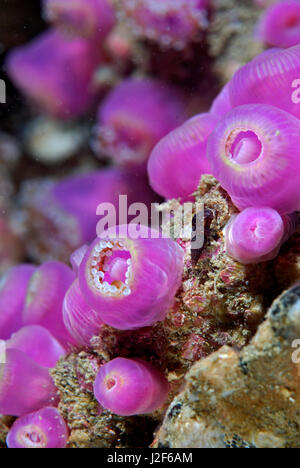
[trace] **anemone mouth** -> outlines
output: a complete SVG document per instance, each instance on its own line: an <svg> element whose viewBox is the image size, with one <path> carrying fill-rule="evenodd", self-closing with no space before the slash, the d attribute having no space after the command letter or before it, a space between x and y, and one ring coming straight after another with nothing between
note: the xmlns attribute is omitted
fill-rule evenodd
<svg viewBox="0 0 300 468"><path fill-rule="evenodd" d="M261 226L259 222L258 221L254 221L249 227L249 231L251 232L254 239L259 240L261 237Z"/></svg>
<svg viewBox="0 0 300 468"><path fill-rule="evenodd" d="M300 16L298 13L297 15L293 14L295 15L290 15L285 18L283 24L284 28L291 30L295 29L300 27Z"/></svg>
<svg viewBox="0 0 300 468"><path fill-rule="evenodd" d="M237 129L230 134L226 141L225 146L226 157L231 161L241 166L250 164L258 160L262 153L263 147L261 142L257 135L254 131L245 129Z"/></svg>
<svg viewBox="0 0 300 468"><path fill-rule="evenodd" d="M46 447L47 443L47 439L45 435L38 426L29 425L24 428L19 432L18 436L19 442L20 440L21 445L25 446L29 448L42 448Z"/></svg>
<svg viewBox="0 0 300 468"><path fill-rule="evenodd" d="M101 240L94 248L90 265L90 275L95 289L105 295L112 296L128 296L131 294L131 290L130 286L132 282L132 259L130 251L126 247L124 243L118 240L116 241L109 241Z"/></svg>
<svg viewBox="0 0 300 468"><path fill-rule="evenodd" d="M112 390L116 387L117 383L117 381L116 377L112 376L106 379L105 383L107 390Z"/></svg>

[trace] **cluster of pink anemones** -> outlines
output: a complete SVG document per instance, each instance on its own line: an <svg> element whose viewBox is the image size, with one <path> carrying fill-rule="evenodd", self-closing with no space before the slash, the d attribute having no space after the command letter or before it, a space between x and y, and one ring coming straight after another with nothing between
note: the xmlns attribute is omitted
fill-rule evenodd
<svg viewBox="0 0 300 468"><path fill-rule="evenodd" d="M94 236L96 206L103 201L116 206L118 194L128 193L133 201L143 193L143 199L152 199L140 171L138 175L118 169L108 170L69 179L50 186L29 202L39 221L57 235L56 243L64 241L77 250L70 256L73 270L59 262L47 262L38 267L21 265L10 270L0 283L0 339L4 341L6 352L5 363L0 365L0 413L19 417L9 432L7 443L9 447L66 447L68 430L57 409L59 397L49 371L72 347L87 347L105 324L121 330L131 330L152 325L166 317L181 284L185 253L177 243L146 227L135 226L135 233L142 229L145 234L136 237L128 233L133 226L120 226L88 245ZM111 92L100 106L97 127L97 145L118 165L144 167L149 157L148 171L151 184L159 195L190 200L202 174L213 173L241 212L233 217L224 229L225 247L228 254L243 264L257 263L273 259L297 227L298 219L294 212L300 209L299 172L300 110L291 97L291 86L300 71L300 46L285 50L271 49L240 69L215 100L209 112L197 115L184 123L184 101L174 88L156 80L131 78L124 81ZM17 85L45 111L61 118L77 117L88 109L95 96L92 84L94 72L102 59L91 42L107 35L113 24L113 13L106 1L92 0L83 2L47 0L46 12L59 30L51 30L29 45L12 53L7 62L7 69ZM125 416L153 412L165 403L170 388L163 374L149 363L138 359L117 358L100 367L94 386L94 395L101 406L117 414ZM207 2L201 0L162 2L154 0L125 0L123 6L133 24L144 27L143 36L172 47L179 47L196 38L205 17ZM65 240L61 226L73 227L68 234Z"/></svg>
<svg viewBox="0 0 300 468"><path fill-rule="evenodd" d="M296 230L296 223L290 223L287 229L282 227L285 220L300 208L300 152L300 108L298 102L293 99L293 82L298 79L300 68L300 45L287 49L272 49L265 51L235 73L232 79L224 87L213 103L209 113L197 115L169 134L157 144L151 154L148 164L148 173L152 187L159 193L168 198L180 198L184 201L191 197L204 173L212 173L231 197L237 208L241 210L252 209L235 218L224 232L227 252L242 263L254 263L267 260L277 255L282 244ZM262 209L271 209L277 211L277 216L273 217L268 229L259 229L260 225L266 225ZM240 242L243 236L250 240L242 248ZM279 229L278 237L272 238L274 226ZM251 245L250 238L255 244Z"/></svg>
<svg viewBox="0 0 300 468"><path fill-rule="evenodd" d="M271 49L263 53L236 72L214 103L211 110L215 116L216 108L223 115L208 140L207 155L214 175L231 197L234 203L243 212L231 220L224 232L226 249L231 256L243 263L255 263L272 259L277 256L281 246L297 228L297 220L294 212L300 209L300 194L299 190L300 176L299 155L300 114L299 107L292 98L292 84L299 74L300 47L296 46L289 49Z"/></svg>
<svg viewBox="0 0 300 468"><path fill-rule="evenodd" d="M163 238L159 232L143 227L141 237L135 237L130 230L134 226L118 226L101 238L96 239L90 247L84 246L72 255L72 262L78 277L72 285L65 296L63 311L64 322L69 332L80 346L89 346L92 337L99 334L103 323L124 331L152 325L156 322L164 319L174 300L182 278L184 253L181 247L171 239ZM94 394L100 405L119 415L132 415L152 412L161 407L167 398L169 388L168 383L163 374L148 363L140 360L118 358L101 367L97 376L94 387ZM141 227L135 226L135 232L139 231Z"/></svg>
<svg viewBox="0 0 300 468"><path fill-rule="evenodd" d="M0 344L1 348L0 373L0 414L19 417L9 431L7 442L8 448L62 448L67 445L68 437L68 430L64 421L56 408L59 403L59 394L49 371L58 363L76 343L69 333L63 322L62 310L64 295L74 279L74 274L70 268L60 262L48 262L38 267L24 264L12 268L1 278L0 287Z"/></svg>
<svg viewBox="0 0 300 468"><path fill-rule="evenodd" d="M130 233L133 225L116 227L118 234L108 233L108 238L98 239L89 247L85 245L71 256L73 271L60 262L47 262L38 267L23 265L13 268L2 280L0 290L1 320L0 325L0 337L5 346L5 362L0 365L0 414L20 417L11 430L8 437L8 446L22 446L51 447L59 442L61 431L64 440L60 441L64 447L67 443L66 428L59 417L53 432L49 433L52 416L57 414L55 409L44 409L48 407L55 408L59 402L59 396L49 371L72 347L89 347L91 338L99 333L104 323L125 330L147 326L164 319L173 302L182 279L184 251L173 239L162 238L160 233L145 226L143 230L144 237L135 238L131 233L124 237L124 228ZM167 398L169 387L164 375L148 363L137 360L124 360L120 359L101 367L95 383L95 396L102 406L121 415L138 414L152 412L163 405ZM103 376L111 368L114 376L108 380ZM119 384L105 395L105 390L111 390L112 378ZM42 411L45 415L37 425L37 419ZM144 385L136 386L141 377ZM135 233L142 228L136 225Z"/></svg>
<svg viewBox="0 0 300 468"><path fill-rule="evenodd" d="M0 365L0 413L6 415L23 416L48 406L57 406L59 399L58 393L51 376L49 370L54 367L59 359L66 355L67 351L75 342L67 330L63 322L62 311L62 304L65 293L74 279L73 271L65 265L58 262L49 262L37 267L26 265L21 265L14 267L1 278L0 291L0 331L1 349L4 350Z"/></svg>

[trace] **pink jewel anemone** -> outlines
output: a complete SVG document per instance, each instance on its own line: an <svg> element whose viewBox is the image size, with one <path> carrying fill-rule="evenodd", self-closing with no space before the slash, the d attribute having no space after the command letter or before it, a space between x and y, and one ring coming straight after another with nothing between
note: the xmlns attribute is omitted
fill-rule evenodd
<svg viewBox="0 0 300 468"><path fill-rule="evenodd" d="M46 328L36 325L29 326L23 327L20 330L13 334L9 340L5 344L7 349L16 349L23 352L39 365L46 367L53 368L61 357L66 356L66 351L62 346Z"/></svg>
<svg viewBox="0 0 300 468"><path fill-rule="evenodd" d="M113 233L102 239L96 239L87 252L79 268L79 282L81 290L85 299L92 309L97 312L104 323L116 328L126 330L149 326L156 322L164 319L180 285L183 271L183 249L172 239L162 238L159 232L145 228L146 232L143 237L133 238L130 234L131 225L118 227L123 235ZM136 231L140 230L136 226Z"/></svg>
<svg viewBox="0 0 300 468"><path fill-rule="evenodd" d="M232 107L248 104L266 104L275 106L299 118L300 118L299 93L296 88L299 88L300 64L300 45L286 49L270 49L260 54L247 64L239 69L235 74L229 84L229 94Z"/></svg>
<svg viewBox="0 0 300 468"><path fill-rule="evenodd" d="M169 385L164 375L150 364L140 359L131 359L117 358L102 366L96 378L94 386L94 395L98 402L105 408L118 415L127 416L141 414L150 413L156 410L164 404L168 395Z"/></svg>
<svg viewBox="0 0 300 468"><path fill-rule="evenodd" d="M65 448L67 444L69 432L64 420L56 408L46 407L38 411L19 418L13 425L8 434L7 439L7 444L8 448L25 448L29 449L54 448Z"/></svg>
<svg viewBox="0 0 300 468"><path fill-rule="evenodd" d="M0 413L6 415L21 416L37 410L45 406L56 406L59 401L58 393L48 369L39 365L23 352L16 349L7 349L5 355L5 363L0 364Z"/></svg>
<svg viewBox="0 0 300 468"><path fill-rule="evenodd" d="M148 164L148 173L151 186L158 193L166 198L172 199L181 197L184 200L192 199L192 194L196 190L202 175L211 173L211 169L208 161L206 157L206 149L208 137L214 129L217 123L216 117L207 113L195 116L169 134L158 143L152 152Z"/></svg>
<svg viewBox="0 0 300 468"><path fill-rule="evenodd" d="M152 79L142 79L130 78L122 82L109 93L100 106L98 116L98 122L96 130L97 135L94 144L95 150L101 155L109 155L115 163L124 166L129 166L146 163L152 149L159 140L183 122L185 118L184 105L182 98L173 87L160 81Z"/></svg>
<svg viewBox="0 0 300 468"><path fill-rule="evenodd" d="M92 88L92 80L95 70L101 59L100 53L95 51L87 40L81 38L72 40L65 40L56 30L48 30L30 43L13 50L8 57L6 64L7 71L14 84L40 108L45 112L59 118L66 119L75 118L87 111L95 98L95 94Z"/></svg>
<svg viewBox="0 0 300 468"><path fill-rule="evenodd" d="M233 108L231 101L230 95L230 91L229 86L230 86L230 82L225 85L221 91L216 97L213 102L210 109L210 113L214 116L219 119L222 117Z"/></svg>
<svg viewBox="0 0 300 468"><path fill-rule="evenodd" d="M270 46L286 48L299 44L300 40L300 2L297 0L283 0L269 7L264 13L260 21L258 28L258 35L260 39Z"/></svg>
<svg viewBox="0 0 300 468"><path fill-rule="evenodd" d="M209 138L207 153L214 175L231 197L234 203L240 210L251 206L260 207L267 206L276 210L281 214L287 214L296 211L300 208L300 121L293 116L273 106L261 105L246 105L235 108L225 115Z"/></svg>
<svg viewBox="0 0 300 468"><path fill-rule="evenodd" d="M99 333L103 324L98 312L97 314L86 302L80 289L78 279L76 279L67 292L64 299L63 308L63 317L65 326L75 341L77 345L80 345L84 347L89 347L91 339Z"/></svg>
<svg viewBox="0 0 300 468"><path fill-rule="evenodd" d="M25 304L28 285L36 269L33 265L19 265L10 269L0 280L0 339L6 340L10 338L11 334L17 331L23 324L22 312Z"/></svg>
<svg viewBox="0 0 300 468"><path fill-rule="evenodd" d="M66 292L74 280L74 275L71 269L62 263L58 262L47 262L37 268L31 279L28 288L26 302L22 314L24 324L29 325L39 324L46 328L64 345L72 344L73 341L66 328L63 322L62 309L63 300Z"/></svg>
<svg viewBox="0 0 300 468"><path fill-rule="evenodd" d="M251 264L258 263L274 259L277 255L281 246L285 231L285 227L282 217L274 210L270 208L248 208L238 215L234 216L225 229L225 246L227 253L242 264Z"/></svg>

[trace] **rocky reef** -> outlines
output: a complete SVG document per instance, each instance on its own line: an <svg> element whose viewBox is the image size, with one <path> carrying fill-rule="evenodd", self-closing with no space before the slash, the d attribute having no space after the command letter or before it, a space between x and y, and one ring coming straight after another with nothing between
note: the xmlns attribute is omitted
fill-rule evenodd
<svg viewBox="0 0 300 468"><path fill-rule="evenodd" d="M227 346L225 346L205 359L199 361L191 368L186 377L187 382L184 390L174 399L167 412L164 422L155 439L154 447L237 448L299 448L299 361L295 343L299 336L300 291L299 283L283 293L271 306L265 320L250 343L240 351Z"/></svg>

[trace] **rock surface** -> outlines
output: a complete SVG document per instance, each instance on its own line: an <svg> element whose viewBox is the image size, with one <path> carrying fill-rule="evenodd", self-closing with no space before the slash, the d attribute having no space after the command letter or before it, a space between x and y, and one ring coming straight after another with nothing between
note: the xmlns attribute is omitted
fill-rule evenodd
<svg viewBox="0 0 300 468"><path fill-rule="evenodd" d="M154 446L184 448L191 447L280 448L299 448L300 404L300 372L299 348L300 326L300 284L297 284L284 293L275 301L251 343L241 351L225 346L207 358L196 363L188 373L186 386L182 393L174 399L168 411L163 424L157 435Z"/></svg>

